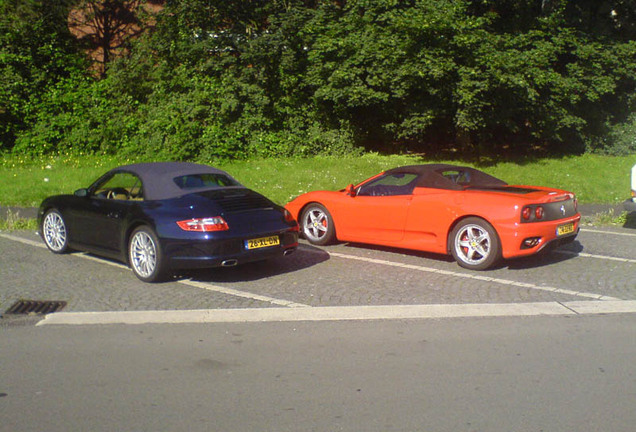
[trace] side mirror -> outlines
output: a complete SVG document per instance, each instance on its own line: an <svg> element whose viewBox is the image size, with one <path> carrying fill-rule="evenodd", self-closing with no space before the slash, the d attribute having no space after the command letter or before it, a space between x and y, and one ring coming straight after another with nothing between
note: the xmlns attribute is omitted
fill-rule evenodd
<svg viewBox="0 0 636 432"><path fill-rule="evenodd" d="M74 192L74 195L78 197L87 197L88 195L88 190L85 188L81 188L83 189L79 189Z"/></svg>
<svg viewBox="0 0 636 432"><path fill-rule="evenodd" d="M356 192L353 184L349 184L345 189L346 194L352 197L354 197L356 196Z"/></svg>

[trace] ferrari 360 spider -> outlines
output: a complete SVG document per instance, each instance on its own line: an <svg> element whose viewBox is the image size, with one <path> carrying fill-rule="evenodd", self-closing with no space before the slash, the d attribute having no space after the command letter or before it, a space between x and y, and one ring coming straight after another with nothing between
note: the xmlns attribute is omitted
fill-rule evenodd
<svg viewBox="0 0 636 432"><path fill-rule="evenodd" d="M336 240L341 241L379 245L452 255L459 265L468 269L479 270L490 268L501 260L535 254L550 245L554 246L573 241L579 230L580 215L577 209L577 200L574 194L563 190L534 186L514 186L473 168L442 164L430 164L400 167L383 172L360 183L339 191L317 191L305 193L288 203L286 207L299 222L301 233L313 245L326 245Z"/></svg>
<svg viewBox="0 0 636 432"><path fill-rule="evenodd" d="M285 255L295 250L298 244L298 225L289 212L263 196L244 187L227 173L209 166L191 163L165 162L161 163L145 163L122 166L109 171L87 188L78 190L72 195L60 195L47 198L41 204L38 215L41 236L49 249L55 253L64 253L72 248L87 251L128 263L137 277L146 282L161 281L174 269L228 266Z"/></svg>

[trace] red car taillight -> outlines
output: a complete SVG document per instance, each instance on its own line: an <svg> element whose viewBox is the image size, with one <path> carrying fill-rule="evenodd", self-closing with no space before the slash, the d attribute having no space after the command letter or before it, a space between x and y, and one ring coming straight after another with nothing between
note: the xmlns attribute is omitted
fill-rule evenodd
<svg viewBox="0 0 636 432"><path fill-rule="evenodd" d="M194 219L179 221L177 223L180 228L186 231L208 232L215 231L221 231L228 230L229 226L223 218L217 216L217 217Z"/></svg>
<svg viewBox="0 0 636 432"><path fill-rule="evenodd" d="M524 207L522 211L522 216L524 220L529 220L531 215L531 207Z"/></svg>
<svg viewBox="0 0 636 432"><path fill-rule="evenodd" d="M539 206L535 208L535 215L536 219L542 219L544 215L544 211L543 207Z"/></svg>

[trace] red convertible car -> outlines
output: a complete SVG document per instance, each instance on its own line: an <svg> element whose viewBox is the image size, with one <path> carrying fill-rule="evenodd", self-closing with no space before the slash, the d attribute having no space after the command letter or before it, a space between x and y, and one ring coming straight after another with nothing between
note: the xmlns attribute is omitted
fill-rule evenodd
<svg viewBox="0 0 636 432"><path fill-rule="evenodd" d="M495 266L500 260L535 254L550 245L556 246L573 241L579 230L580 216L575 195L567 191L535 186L513 186L474 168L442 164L430 164L400 167L383 172L360 183L339 191L317 191L306 193L289 202L286 207L299 222L302 234L312 244L325 245L337 240L342 241L380 245L452 255L459 265L468 269L481 270Z"/></svg>

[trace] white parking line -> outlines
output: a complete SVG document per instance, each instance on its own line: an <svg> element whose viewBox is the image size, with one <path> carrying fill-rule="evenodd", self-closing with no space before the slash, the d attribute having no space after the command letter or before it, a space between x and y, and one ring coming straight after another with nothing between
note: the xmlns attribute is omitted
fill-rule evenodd
<svg viewBox="0 0 636 432"><path fill-rule="evenodd" d="M42 248L46 248L46 246L40 241L36 241L25 239L21 237L15 236L0 232L0 237L6 238L6 239L37 247Z"/></svg>
<svg viewBox="0 0 636 432"><path fill-rule="evenodd" d="M237 290L214 285L208 283L196 281L190 279L188 280L180 280L178 283L225 294L233 296L251 299L292 308L306 308L311 307L308 305L270 297Z"/></svg>
<svg viewBox="0 0 636 432"><path fill-rule="evenodd" d="M636 237L636 234L628 233L621 233L609 231L598 230L583 228L579 231L584 232L595 233L600 234L604 234L604 235L608 234L622 236L632 237Z"/></svg>
<svg viewBox="0 0 636 432"><path fill-rule="evenodd" d="M307 307L311 307L308 305L274 298L252 293L214 285L189 279L175 281L175 282L197 288L233 296L255 300L273 304L279 306L283 306L292 308ZM74 256L126 270L130 270L129 267L118 262L100 258L84 253L75 253ZM32 246L46 249L46 246L41 242L31 240L3 233L0 233L0 237Z"/></svg>
<svg viewBox="0 0 636 432"><path fill-rule="evenodd" d="M636 259L623 258L610 256L591 254L579 252L575 252L564 250L556 250L555 252L560 254L564 254L572 256L578 256L588 258L592 258L606 260L622 262L629 263L636 263Z"/></svg>
<svg viewBox="0 0 636 432"><path fill-rule="evenodd" d="M462 278L484 281L530 289L568 295L599 300L609 300L618 301L618 298L591 293L569 290L546 286L542 286L530 283L521 282L473 274L462 273L445 270L384 260L348 255L335 252L327 252L332 256L341 258L361 261L389 266L445 275Z"/></svg>
<svg viewBox="0 0 636 432"><path fill-rule="evenodd" d="M483 281L548 292L605 301L621 301L619 298L597 294L570 290L516 281L473 274L462 273L390 261L326 251L322 248L319 252L325 252L332 256L347 259L361 261L383 265L451 276L456 277ZM308 308L308 305L232 289L196 281L190 279L176 281L179 283L224 294L261 301L292 308ZM38 242L0 232L0 237L37 247L47 248L42 242ZM636 260L562 251L558 252L586 257L632 263L636 262ZM94 257L84 253L75 255L83 258L121 268L128 269L128 267L118 263ZM310 249L302 248L306 251L314 252Z"/></svg>

